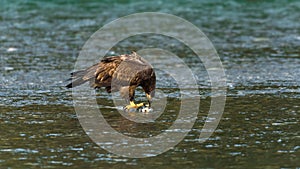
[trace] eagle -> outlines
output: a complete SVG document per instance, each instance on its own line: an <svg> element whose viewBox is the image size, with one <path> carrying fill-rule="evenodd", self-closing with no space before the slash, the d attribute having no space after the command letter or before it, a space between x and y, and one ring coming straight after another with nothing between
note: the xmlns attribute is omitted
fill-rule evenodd
<svg viewBox="0 0 300 169"><path fill-rule="evenodd" d="M151 101L155 94L156 78L155 72L152 66L143 58L135 52L130 53L132 54L125 54L116 56L112 56L103 58L100 62L89 67L83 70L76 71L71 73L70 83L65 87L72 88L78 86L86 82L89 82L92 88L105 88L108 93L115 92L119 91L121 96L128 102L129 101L128 105L124 107L125 110L129 110L133 108L137 109L143 107L151 107ZM135 89L140 86L141 86L145 93L148 103L135 103L134 96L135 98Z"/></svg>

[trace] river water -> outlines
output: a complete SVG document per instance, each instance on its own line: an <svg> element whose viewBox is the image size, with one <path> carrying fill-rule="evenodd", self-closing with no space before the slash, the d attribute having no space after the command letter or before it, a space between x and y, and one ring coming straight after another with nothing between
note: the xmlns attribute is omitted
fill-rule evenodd
<svg viewBox="0 0 300 169"><path fill-rule="evenodd" d="M103 1L99 2L67 1L1 0L0 5L0 131L0 168L171 168L300 168L300 135L299 131L300 95L300 2L275 0L262 2L246 0L242 1L173 1L134 2L125 0ZM172 14L184 18L198 27L205 33L214 45L219 55L225 70L227 81L227 98L224 112L217 129L206 143L199 143L198 139L211 103L210 82L203 64L195 64L195 58L189 49L180 43L169 38L156 35L142 35L121 42L110 51L119 54L141 49L146 46L163 47L180 56L192 70L199 72L196 76L201 103L196 122L191 130L181 142L170 150L155 157L141 158L131 158L119 156L101 148L89 138L81 126L73 106L72 91L64 87L83 45L93 33L106 24L120 17L137 12L160 12ZM156 123L146 124L132 122L123 118L114 107L111 95L98 91L97 101L105 118L114 129L128 136L141 137L158 134L167 130L176 118L180 105L178 87L172 78L165 76L164 72L158 72L157 88L168 97L165 111ZM170 67L176 65L175 60L155 60L163 67ZM137 93L138 99L143 99L141 93Z"/></svg>

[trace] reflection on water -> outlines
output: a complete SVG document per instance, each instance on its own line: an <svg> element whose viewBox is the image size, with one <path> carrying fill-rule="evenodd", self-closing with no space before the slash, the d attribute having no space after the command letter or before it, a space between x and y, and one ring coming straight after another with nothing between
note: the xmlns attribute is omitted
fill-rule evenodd
<svg viewBox="0 0 300 169"><path fill-rule="evenodd" d="M0 168L62 168L66 167L75 168L232 168L299 168L299 146L300 58L299 12L300 3L296 1L275 1L269 2L247 1L205 1L197 2L191 1L168 3L162 1L146 2L114 1L76 3L56 1L47 2L29 1L11 1L5 0L0 2L0 118ZM195 74L201 98L200 111L195 125L182 142L172 149L156 157L137 159L119 157L100 148L87 136L80 125L74 110L71 90L64 89L65 81L72 69L79 51L91 34L106 23L127 14L144 11L155 11L171 13L187 19L205 32L215 45L225 68L228 82L228 96L224 114L216 131L207 142L201 144L197 141L210 106L210 83L203 65L186 46L175 40L157 35L133 37L123 41L113 48L115 53L127 53L131 50L138 50L144 47L159 47L170 50L181 58ZM166 110L155 121L148 123L135 123L122 116L114 106L111 95L97 90L97 101L104 117L113 128L123 134L134 137L149 137L165 131L172 125L178 114L180 102L176 81L165 72L158 71L158 88L167 98ZM175 60L157 58L152 61L157 65L168 67L176 65ZM137 92L138 101L145 99L142 93Z"/></svg>

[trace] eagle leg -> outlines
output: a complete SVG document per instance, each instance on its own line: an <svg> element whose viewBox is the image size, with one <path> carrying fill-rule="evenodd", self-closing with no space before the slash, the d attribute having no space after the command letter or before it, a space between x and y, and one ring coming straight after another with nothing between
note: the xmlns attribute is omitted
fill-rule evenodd
<svg viewBox="0 0 300 169"><path fill-rule="evenodd" d="M137 109L138 108L144 106L144 103L140 103L136 104L134 101L135 90L136 86L131 86L126 90L126 89L125 87L125 91L128 91L129 92L124 95L128 94L130 102L130 104L124 107L124 110L129 110L133 108ZM124 91L124 90L122 90L123 96L125 92Z"/></svg>
<svg viewBox="0 0 300 169"><path fill-rule="evenodd" d="M133 108L137 109L143 106L149 107L150 108L151 106L152 98L150 94L146 93L146 96L148 101L148 105L145 103L137 103L139 104L134 103L133 99L132 101L131 99L130 104L124 107L125 110L131 110L129 109Z"/></svg>

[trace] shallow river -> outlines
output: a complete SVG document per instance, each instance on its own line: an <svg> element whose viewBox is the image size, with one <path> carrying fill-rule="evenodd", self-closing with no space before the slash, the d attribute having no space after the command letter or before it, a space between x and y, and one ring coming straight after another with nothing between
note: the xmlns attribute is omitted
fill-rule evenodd
<svg viewBox="0 0 300 169"><path fill-rule="evenodd" d="M300 1L283 1L277 0L265 2L245 0L241 1L203 1L199 2L189 1L174 1L134 2L125 0L115 1L101 1L80 2L54 0L45 2L30 0L22 1L12 0L1 0L0 6L0 168L171 168L300 168L300 135L299 130L300 104ZM193 128L179 144L158 156L145 158L132 158L119 156L99 147L86 133L80 124L73 105L72 90L64 88L82 47L92 34L106 24L118 18L132 13L149 11L168 13L184 18L198 27L205 33L214 45L220 57L225 71L227 82L226 106L220 122L216 130L206 142L200 144L198 139L211 103L210 81L204 66L189 48L180 42L170 38L151 34L141 35L124 40L111 49L111 53L120 54L149 47L162 48L178 55L194 73L201 100L200 108ZM135 123L121 116L113 105L112 95L96 90L97 101L105 119L117 131L130 137L147 137L165 132L176 119L180 106L180 94L175 80L158 69L157 74L157 88L166 98L166 107L160 117L149 123ZM153 58L153 63L164 68L172 67L177 64L176 59L167 59ZM142 93L137 92L137 100L144 100ZM198 97L186 90L185 95L192 97ZM162 94L152 101L157 105Z"/></svg>

